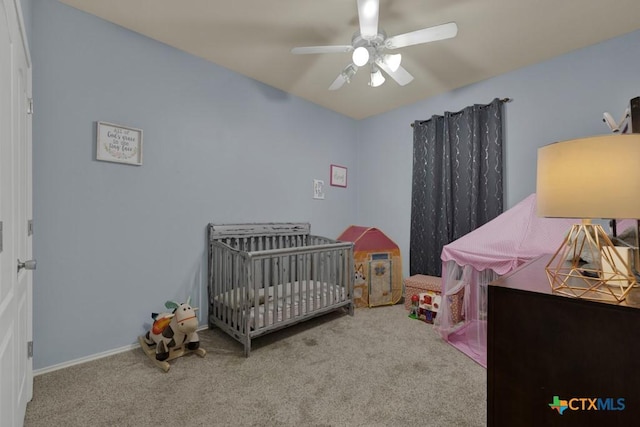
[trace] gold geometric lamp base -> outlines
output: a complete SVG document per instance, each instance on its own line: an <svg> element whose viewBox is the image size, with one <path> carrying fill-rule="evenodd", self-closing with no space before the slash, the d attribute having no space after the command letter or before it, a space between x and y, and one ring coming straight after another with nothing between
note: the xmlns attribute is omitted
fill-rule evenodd
<svg viewBox="0 0 640 427"><path fill-rule="evenodd" d="M630 134L595 136L552 143L538 149L537 178L537 212L541 217L556 218L640 219L640 168L637 163L640 158L640 132ZM582 224L574 226L546 268L552 291L573 297L618 302L623 302L637 284L635 270L640 269L639 260L634 267L626 255L639 248L624 247L618 250L600 226L591 224L590 220L583 220Z"/></svg>
<svg viewBox="0 0 640 427"><path fill-rule="evenodd" d="M618 303L622 302L637 283L635 276L632 272L629 254L629 248L617 248L599 224L591 224L590 220L583 220L581 224L574 224L559 248L546 266L546 272L553 292L572 297L593 300L614 302ZM585 263L584 258L591 259L591 263Z"/></svg>

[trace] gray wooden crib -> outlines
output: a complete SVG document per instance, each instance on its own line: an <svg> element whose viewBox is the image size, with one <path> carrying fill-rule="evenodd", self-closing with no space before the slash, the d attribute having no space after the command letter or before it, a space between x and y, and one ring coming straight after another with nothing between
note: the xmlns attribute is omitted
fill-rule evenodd
<svg viewBox="0 0 640 427"><path fill-rule="evenodd" d="M255 224L208 224L208 271L209 327L217 326L244 345L244 353L248 358L251 348L251 340L268 333L341 308L353 316L353 244L310 234L310 223L259 223Z"/></svg>

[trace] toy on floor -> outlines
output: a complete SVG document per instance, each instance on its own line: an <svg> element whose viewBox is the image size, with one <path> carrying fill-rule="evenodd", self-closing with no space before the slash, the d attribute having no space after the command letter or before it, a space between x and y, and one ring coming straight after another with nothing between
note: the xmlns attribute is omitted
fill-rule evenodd
<svg viewBox="0 0 640 427"><path fill-rule="evenodd" d="M418 319L419 298L419 296L414 294L411 298L411 302L410 311L409 317L413 319Z"/></svg>
<svg viewBox="0 0 640 427"><path fill-rule="evenodd" d="M427 323L433 324L439 310L441 303L441 296L437 292L431 291L427 291L427 292L419 294L418 319L425 321Z"/></svg>
<svg viewBox="0 0 640 427"><path fill-rule="evenodd" d="M197 308L190 307L189 300L185 303L179 304L168 300L165 304L166 309L173 309L172 313L152 313L154 321L151 329L143 336L139 336L139 342L146 355L159 367L166 372L170 369L169 361L190 353L194 353L203 358L207 351L199 347L199 338L196 330L198 326L198 320L195 313Z"/></svg>

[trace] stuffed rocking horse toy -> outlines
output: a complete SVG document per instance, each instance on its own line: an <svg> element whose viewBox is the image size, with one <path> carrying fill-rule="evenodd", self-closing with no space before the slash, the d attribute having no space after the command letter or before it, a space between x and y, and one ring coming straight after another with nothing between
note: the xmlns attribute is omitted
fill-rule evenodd
<svg viewBox="0 0 640 427"><path fill-rule="evenodd" d="M197 309L190 306L189 299L186 303L178 304L169 300L165 304L165 308L174 310L169 313L152 313L154 321L151 329L143 336L139 336L139 342L143 350L152 361L166 373L170 368L168 361L192 352L201 357L205 357L206 351L199 347L200 343L196 330L198 326L198 320L195 313Z"/></svg>

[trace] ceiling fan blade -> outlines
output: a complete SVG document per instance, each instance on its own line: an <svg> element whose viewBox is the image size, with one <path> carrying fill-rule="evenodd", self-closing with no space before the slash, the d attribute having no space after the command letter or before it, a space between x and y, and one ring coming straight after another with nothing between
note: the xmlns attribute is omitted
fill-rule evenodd
<svg viewBox="0 0 640 427"><path fill-rule="evenodd" d="M401 86L404 86L412 81L414 77L400 65L398 67L394 72L387 63L382 60L381 58L377 58L375 62L379 67L383 70L394 80Z"/></svg>
<svg viewBox="0 0 640 427"><path fill-rule="evenodd" d="M329 90L336 90L342 87L346 83L350 83L351 79L357 72L358 68L355 64L351 63L351 64L347 65L334 81L329 88Z"/></svg>
<svg viewBox="0 0 640 427"><path fill-rule="evenodd" d="M378 34L379 1L380 0L357 0L357 4L360 30L360 35L366 40L374 39Z"/></svg>
<svg viewBox="0 0 640 427"><path fill-rule="evenodd" d="M385 40L385 47L389 49L395 49L412 45L431 42L451 38L456 36L458 31L457 23L451 21L450 23L444 24L390 37Z"/></svg>
<svg viewBox="0 0 640 427"><path fill-rule="evenodd" d="M342 72L334 81L330 86L329 89L330 91L336 90L342 87L347 81L346 77Z"/></svg>
<svg viewBox="0 0 640 427"><path fill-rule="evenodd" d="M353 46L349 45L335 45L333 46L318 46L300 47L296 47L291 49L291 53L296 54L311 54L334 53L345 53L353 51Z"/></svg>

